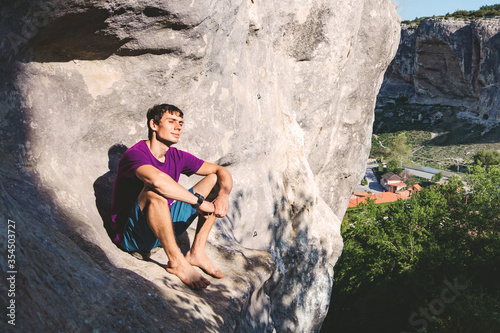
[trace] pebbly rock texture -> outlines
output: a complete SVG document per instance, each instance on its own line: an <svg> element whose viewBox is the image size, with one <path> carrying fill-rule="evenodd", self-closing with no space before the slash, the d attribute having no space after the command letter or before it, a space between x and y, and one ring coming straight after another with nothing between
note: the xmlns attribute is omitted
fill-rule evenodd
<svg viewBox="0 0 500 333"><path fill-rule="evenodd" d="M455 105L463 106L483 119L490 120L500 120L499 69L500 41L500 19L487 19L471 21L438 19L423 19L417 29L408 25L402 24L400 45L396 56L386 73L385 79L380 93L380 97L408 97L412 103Z"/></svg>
<svg viewBox="0 0 500 333"><path fill-rule="evenodd" d="M318 331L327 312L333 280L333 267L341 251L340 225L351 191L362 177L369 151L375 98L399 40L399 18L390 0L290 1L223 0L190 2L180 1L28 1L5 1L1 8L0 45L1 109L0 128L2 137L0 171L2 224L16 223L17 327L26 330L198 331L215 332L242 331ZM114 247L106 233L111 191L117 161L125 149L147 136L145 113L150 106L166 101L185 110L185 130L179 147L204 159L224 165L232 172L235 184L227 217L218 221L209 241L208 254L227 275L204 291L191 291L163 269L168 260L162 251L153 254L153 262L140 261ZM192 231L179 243L186 250ZM1 233L0 245L6 247L7 233ZM181 179L187 187L197 179ZM7 295L7 286L0 284L2 294ZM3 272L9 270L1 260Z"/></svg>

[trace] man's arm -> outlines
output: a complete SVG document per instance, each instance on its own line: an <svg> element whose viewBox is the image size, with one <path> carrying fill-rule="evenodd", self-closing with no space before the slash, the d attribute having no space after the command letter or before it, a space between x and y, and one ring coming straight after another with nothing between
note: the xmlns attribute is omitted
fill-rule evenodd
<svg viewBox="0 0 500 333"><path fill-rule="evenodd" d="M215 208L215 212L216 217L223 217L227 214L228 208L228 198L233 186L233 182L231 174L227 169L221 166L208 162L204 162L196 174L205 176L209 174L216 174L217 176L219 188L219 192L216 198L213 202Z"/></svg>
<svg viewBox="0 0 500 333"><path fill-rule="evenodd" d="M143 165L136 169L136 176L154 191L166 198L184 202L192 205L197 203L198 198L193 194L180 185L168 175L151 165ZM202 212L210 213L214 212L213 204L207 201L204 201L199 208Z"/></svg>

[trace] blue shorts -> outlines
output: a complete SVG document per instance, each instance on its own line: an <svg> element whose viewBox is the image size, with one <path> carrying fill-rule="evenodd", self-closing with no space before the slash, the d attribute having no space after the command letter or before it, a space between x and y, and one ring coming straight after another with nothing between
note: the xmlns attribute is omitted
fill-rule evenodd
<svg viewBox="0 0 500 333"><path fill-rule="evenodd" d="M145 252L151 251L153 248L162 246L150 228L148 224L145 216L139 205L138 200L136 200L131 210L130 215L125 225L123 233L123 239L120 246L123 250L130 252L136 251ZM172 205L170 210L175 234L176 237L182 235L197 216L197 210L195 209L189 204L179 201L175 201ZM192 188L188 190L192 193L194 193Z"/></svg>

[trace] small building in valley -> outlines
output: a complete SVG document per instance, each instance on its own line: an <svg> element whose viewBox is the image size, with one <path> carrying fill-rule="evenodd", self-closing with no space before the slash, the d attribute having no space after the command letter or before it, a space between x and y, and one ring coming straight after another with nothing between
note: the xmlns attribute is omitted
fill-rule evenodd
<svg viewBox="0 0 500 333"><path fill-rule="evenodd" d="M383 187L389 192L395 193L405 187L406 187L406 185L401 177L391 172L390 172L383 175L382 176L380 182Z"/></svg>

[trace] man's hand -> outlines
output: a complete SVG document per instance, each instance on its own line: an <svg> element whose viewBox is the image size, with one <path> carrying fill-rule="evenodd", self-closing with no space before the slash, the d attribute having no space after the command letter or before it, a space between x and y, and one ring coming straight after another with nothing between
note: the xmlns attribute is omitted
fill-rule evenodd
<svg viewBox="0 0 500 333"><path fill-rule="evenodd" d="M215 208L214 212L216 217L221 218L225 216L226 216L228 209L228 195L223 195L219 194L219 196L214 200L213 204Z"/></svg>
<svg viewBox="0 0 500 333"><path fill-rule="evenodd" d="M202 204L197 208L198 212L202 215L206 215L209 214L214 213L215 207L214 209L214 204L206 200L202 202Z"/></svg>
<svg viewBox="0 0 500 333"><path fill-rule="evenodd" d="M196 174L205 176L211 174L216 174L218 179L219 190L218 195L213 202L215 209L214 213L216 217L221 218L227 215L228 207L228 202L229 194L233 186L233 182L232 177L229 171L225 168L221 166L207 162L204 162Z"/></svg>

